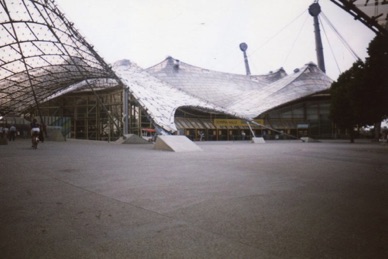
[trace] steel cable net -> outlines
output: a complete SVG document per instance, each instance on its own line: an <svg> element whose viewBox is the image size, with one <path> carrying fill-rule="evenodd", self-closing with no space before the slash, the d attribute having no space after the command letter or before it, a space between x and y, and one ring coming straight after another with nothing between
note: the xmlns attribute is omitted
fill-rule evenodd
<svg viewBox="0 0 388 259"><path fill-rule="evenodd" d="M82 86L92 87L98 87L98 83L105 82L105 86L117 84L115 76L111 69L78 32L57 7L53 0L0 0L0 116L11 112L20 113L42 102L67 91L77 83L88 82Z"/></svg>

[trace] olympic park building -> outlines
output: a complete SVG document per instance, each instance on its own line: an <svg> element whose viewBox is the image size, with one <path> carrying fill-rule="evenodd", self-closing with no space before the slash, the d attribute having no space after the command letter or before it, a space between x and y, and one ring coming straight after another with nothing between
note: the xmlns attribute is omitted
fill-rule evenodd
<svg viewBox="0 0 388 259"><path fill-rule="evenodd" d="M16 122L16 116L21 116L28 121L34 118L49 127L60 127L65 137L98 140L114 140L131 133L147 138L155 134L177 134L184 135L193 140L198 140L201 134L205 140L237 140L243 137L262 136L266 138L276 138L310 136L315 137L330 137L332 133L332 126L329 120L329 100L328 91L332 82L316 65L309 63L289 74L282 69L265 75L242 75L213 71L191 65L170 57L149 68L144 69L127 60L121 60L112 65L107 64L58 8L54 1L43 1L16 0L5 1L1 8L1 22L0 61L0 114L3 118L1 124L12 124Z"/></svg>
<svg viewBox="0 0 388 259"><path fill-rule="evenodd" d="M128 60L117 61L113 66L113 70L125 85L124 89L107 80L95 80L95 91L90 90L81 82L59 96L41 104L40 111L47 125L62 126L66 135L71 138L100 139L116 139L122 135L124 127L128 125L128 132L147 138L156 133L185 135L192 140L199 140L201 132L204 140L242 140L244 134L247 139L253 136L262 136L266 139L275 139L308 136L318 138L331 137L333 131L329 116L329 108L330 102L328 93L332 80L313 63L309 63L289 75L281 68L266 75L242 75L218 72L190 65L169 56L161 63L144 70Z"/></svg>
<svg viewBox="0 0 388 259"><path fill-rule="evenodd" d="M243 131L248 138L254 135L270 139L307 136L315 138L331 138L336 132L335 127L329 120L330 97L329 92L332 80L313 63L308 63L288 74L282 68L264 75L243 75L219 72L191 65L172 57L168 58L153 66L144 70L128 60L121 60L112 65L107 64L94 48L79 32L58 8L54 0L5 0L0 7L0 98L0 126L17 123L17 118L22 118L20 124L35 118L49 128L60 128L65 137L98 140L115 140L126 134L134 134L146 137L155 134L175 134L184 135L193 140L198 140L200 135L206 140L237 140L243 138ZM344 2L342 8L349 8L350 3ZM342 1L332 1L341 6Z"/></svg>

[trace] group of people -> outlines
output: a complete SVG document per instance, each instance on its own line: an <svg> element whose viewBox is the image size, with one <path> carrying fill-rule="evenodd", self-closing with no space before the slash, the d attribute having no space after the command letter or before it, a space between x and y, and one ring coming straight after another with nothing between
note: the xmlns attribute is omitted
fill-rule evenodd
<svg viewBox="0 0 388 259"><path fill-rule="evenodd" d="M33 148L37 148L38 141L39 142L43 142L44 140L44 133L45 129L43 123L42 125L38 123L36 119L33 119L30 125L30 129L31 129L30 133L32 145ZM19 133L15 125L11 125L11 126L6 125L4 126L0 126L0 137L1 139L5 139L5 141L15 141L16 138Z"/></svg>
<svg viewBox="0 0 388 259"><path fill-rule="evenodd" d="M15 125L12 125L8 128L7 124L6 126L2 127L0 127L0 136L3 138L8 138L9 141L14 141L16 137L17 133L17 131Z"/></svg>
<svg viewBox="0 0 388 259"><path fill-rule="evenodd" d="M202 131L198 131L199 139L201 141L203 141L205 137L205 133ZM241 139L244 140L245 140L246 136L246 135L245 131L241 131Z"/></svg>

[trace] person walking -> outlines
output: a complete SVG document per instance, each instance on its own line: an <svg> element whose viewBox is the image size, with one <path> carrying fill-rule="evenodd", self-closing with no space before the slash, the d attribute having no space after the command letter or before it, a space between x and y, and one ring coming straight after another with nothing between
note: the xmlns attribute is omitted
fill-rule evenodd
<svg viewBox="0 0 388 259"><path fill-rule="evenodd" d="M9 130L9 141L15 141L16 133L17 132L16 129L15 125L11 125L10 129Z"/></svg>
<svg viewBox="0 0 388 259"><path fill-rule="evenodd" d="M246 135L245 131L243 131L241 132L242 140L245 140Z"/></svg>
<svg viewBox="0 0 388 259"><path fill-rule="evenodd" d="M39 141L40 125L38 124L36 119L33 119L33 120L30 125L31 127L31 135L32 147L33 149L37 149L38 143Z"/></svg>

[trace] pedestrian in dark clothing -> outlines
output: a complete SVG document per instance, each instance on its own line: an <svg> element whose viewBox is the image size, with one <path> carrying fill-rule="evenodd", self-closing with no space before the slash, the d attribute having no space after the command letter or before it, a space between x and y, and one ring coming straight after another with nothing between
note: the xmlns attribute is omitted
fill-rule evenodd
<svg viewBox="0 0 388 259"><path fill-rule="evenodd" d="M16 134L17 130L16 132L16 127L13 125L12 125L9 130L9 141L15 141Z"/></svg>

